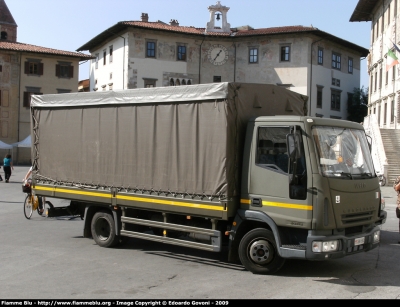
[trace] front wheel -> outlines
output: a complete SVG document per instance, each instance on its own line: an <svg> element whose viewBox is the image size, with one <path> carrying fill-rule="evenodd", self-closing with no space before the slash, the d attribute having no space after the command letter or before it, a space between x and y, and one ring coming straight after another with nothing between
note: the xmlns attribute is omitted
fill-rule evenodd
<svg viewBox="0 0 400 307"><path fill-rule="evenodd" d="M24 214L27 219L30 219L32 215L33 210L32 197L32 196L28 194L25 199L24 204Z"/></svg>
<svg viewBox="0 0 400 307"><path fill-rule="evenodd" d="M275 240L272 232L269 230L261 228L250 230L241 240L239 246L239 257L245 268L255 274L272 274L278 271L283 265L286 260L279 256Z"/></svg>
<svg viewBox="0 0 400 307"><path fill-rule="evenodd" d="M116 230L114 220L111 214L107 212L101 211L95 213L92 219L91 226L91 230L92 236L94 240L99 246L104 247L110 247L114 246L119 242L119 238L116 233Z"/></svg>

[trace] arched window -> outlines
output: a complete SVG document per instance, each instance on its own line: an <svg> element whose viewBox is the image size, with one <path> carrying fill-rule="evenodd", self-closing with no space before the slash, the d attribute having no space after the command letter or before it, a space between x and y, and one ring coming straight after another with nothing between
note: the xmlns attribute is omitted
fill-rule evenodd
<svg viewBox="0 0 400 307"><path fill-rule="evenodd" d="M187 83L187 85L191 85L191 80L188 80Z"/></svg>
<svg viewBox="0 0 400 307"><path fill-rule="evenodd" d="M177 79L175 83L177 85L175 86L180 86L181 85L179 79Z"/></svg>
<svg viewBox="0 0 400 307"><path fill-rule="evenodd" d="M182 85L186 85L186 82L184 78L182 81Z"/></svg>
<svg viewBox="0 0 400 307"><path fill-rule="evenodd" d="M1 33L1 40L7 40L7 32L3 31Z"/></svg>
<svg viewBox="0 0 400 307"><path fill-rule="evenodd" d="M175 84L173 78L171 78L170 81L170 86L175 86Z"/></svg>

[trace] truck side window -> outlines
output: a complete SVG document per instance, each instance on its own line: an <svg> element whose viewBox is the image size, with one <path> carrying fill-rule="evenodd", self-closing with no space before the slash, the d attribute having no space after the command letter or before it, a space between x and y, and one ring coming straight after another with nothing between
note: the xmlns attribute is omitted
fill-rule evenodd
<svg viewBox="0 0 400 307"><path fill-rule="evenodd" d="M263 140L259 140L258 144L257 157L257 163L260 164L268 165L275 164L275 157L273 143L271 140L265 140L261 139Z"/></svg>
<svg viewBox="0 0 400 307"><path fill-rule="evenodd" d="M260 127L258 133L256 164L261 167L270 169L278 172L284 174L288 174L289 161L288 152L287 154L286 136L290 131L289 127Z"/></svg>

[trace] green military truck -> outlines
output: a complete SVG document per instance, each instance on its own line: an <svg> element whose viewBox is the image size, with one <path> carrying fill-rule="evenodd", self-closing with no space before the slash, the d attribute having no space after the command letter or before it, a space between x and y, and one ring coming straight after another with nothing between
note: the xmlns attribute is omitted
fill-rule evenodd
<svg viewBox="0 0 400 307"><path fill-rule="evenodd" d="M33 191L36 195L70 200L70 206L49 209L48 216L59 216L73 213L84 218L84 237L92 237L99 246L110 247L117 245L126 237L138 238L216 252L228 250L228 260L234 262L240 260L246 269L256 274L273 274L283 266L285 259L328 260L371 250L380 244L380 225L386 221L386 212L382 209L379 181L374 169L365 132L361 124L341 120L307 117L307 97L274 85L235 83L217 83L188 86L32 96L31 111L33 178Z"/></svg>

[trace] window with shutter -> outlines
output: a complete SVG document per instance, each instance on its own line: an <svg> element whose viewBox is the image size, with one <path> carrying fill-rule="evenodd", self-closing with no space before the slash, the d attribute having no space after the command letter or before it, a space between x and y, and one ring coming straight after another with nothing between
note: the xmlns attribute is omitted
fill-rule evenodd
<svg viewBox="0 0 400 307"><path fill-rule="evenodd" d="M43 63L39 63L38 66L38 75L43 75L43 67L44 67Z"/></svg>
<svg viewBox="0 0 400 307"><path fill-rule="evenodd" d="M73 78L73 74L74 68L72 65L69 67L69 78Z"/></svg>
<svg viewBox="0 0 400 307"><path fill-rule="evenodd" d="M60 78L73 78L73 67L71 64L59 63L61 64L56 64L56 76Z"/></svg>
<svg viewBox="0 0 400 307"><path fill-rule="evenodd" d="M40 60L27 60L29 61L25 62L24 69L25 74L32 75L43 75L44 67L43 63L40 62Z"/></svg>

